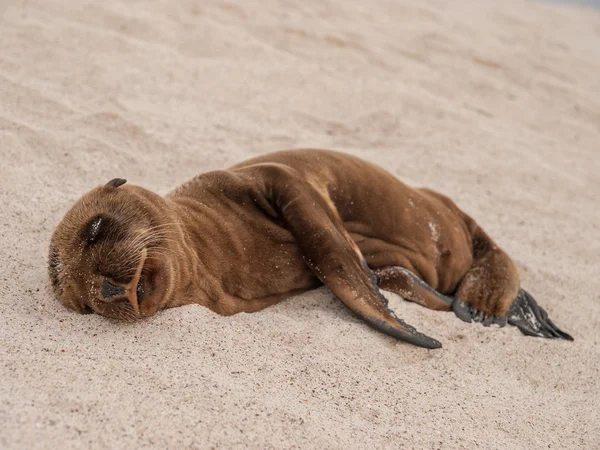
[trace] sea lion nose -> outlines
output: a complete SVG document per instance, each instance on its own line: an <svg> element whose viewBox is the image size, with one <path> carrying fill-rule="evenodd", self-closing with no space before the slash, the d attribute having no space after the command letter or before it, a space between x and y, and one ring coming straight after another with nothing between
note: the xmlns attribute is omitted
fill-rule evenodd
<svg viewBox="0 0 600 450"><path fill-rule="evenodd" d="M106 279L102 282L101 293L103 298L107 299L112 297L116 295L123 295L126 291L125 287L120 286L116 286Z"/></svg>

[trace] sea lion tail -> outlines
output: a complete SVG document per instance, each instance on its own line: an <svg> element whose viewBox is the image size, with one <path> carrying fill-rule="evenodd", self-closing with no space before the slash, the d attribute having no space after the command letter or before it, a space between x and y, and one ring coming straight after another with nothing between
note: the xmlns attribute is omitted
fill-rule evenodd
<svg viewBox="0 0 600 450"><path fill-rule="evenodd" d="M508 317L508 323L519 328L524 335L556 339L574 340L572 336L561 330L552 322L543 308L539 306L533 297L524 289L520 289L516 299L509 310Z"/></svg>

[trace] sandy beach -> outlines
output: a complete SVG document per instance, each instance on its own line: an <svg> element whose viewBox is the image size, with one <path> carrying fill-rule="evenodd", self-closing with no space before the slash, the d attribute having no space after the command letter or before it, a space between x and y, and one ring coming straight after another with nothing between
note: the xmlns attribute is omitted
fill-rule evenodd
<svg viewBox="0 0 600 450"><path fill-rule="evenodd" d="M61 448L432 448L589 449L600 447L600 13L592 8L518 1L397 2L176 0L172 2L31 0L0 4L0 447L8 449ZM396 341L365 326L324 288L297 296L259 313L222 317L198 305L172 309L133 324L65 310L51 295L46 266L49 237L63 214L86 191L119 176L163 195L196 174L225 167L261 153L296 147L334 148L370 160L412 185L431 187L450 196L516 260L523 283L559 326L574 336L574 343L524 337L515 327L491 328L461 322L451 313L434 312L387 293L396 314L445 345L441 350L426 350Z"/></svg>

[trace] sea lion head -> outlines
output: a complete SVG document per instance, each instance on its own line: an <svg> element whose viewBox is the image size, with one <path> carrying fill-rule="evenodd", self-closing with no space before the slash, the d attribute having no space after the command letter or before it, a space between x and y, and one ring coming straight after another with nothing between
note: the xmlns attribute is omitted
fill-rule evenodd
<svg viewBox="0 0 600 450"><path fill-rule="evenodd" d="M135 186L122 186L126 180L116 178L103 186L95 188L80 198L66 214L53 233L49 251L49 274L55 295L64 305L81 313L95 313L109 317L131 320L150 315L167 306L172 291L174 272L172 264L175 250L174 244L178 226L172 218L167 200L145 189Z"/></svg>

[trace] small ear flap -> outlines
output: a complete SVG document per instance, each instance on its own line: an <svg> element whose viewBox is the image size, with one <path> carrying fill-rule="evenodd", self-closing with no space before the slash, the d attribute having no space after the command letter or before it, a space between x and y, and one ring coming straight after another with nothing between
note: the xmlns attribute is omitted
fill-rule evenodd
<svg viewBox="0 0 600 450"><path fill-rule="evenodd" d="M117 188L118 187L126 183L127 181L126 179L118 178L114 178L105 185L105 187Z"/></svg>
<svg viewBox="0 0 600 450"><path fill-rule="evenodd" d="M84 229L82 235L83 239L89 244L93 244L97 242L104 237L108 228L110 225L110 219L101 215L100 215L93 218L87 225Z"/></svg>

